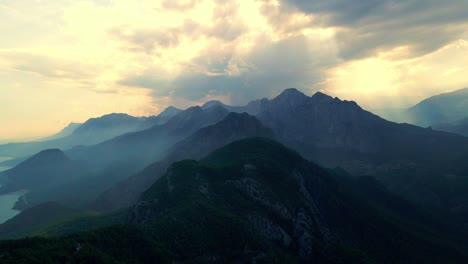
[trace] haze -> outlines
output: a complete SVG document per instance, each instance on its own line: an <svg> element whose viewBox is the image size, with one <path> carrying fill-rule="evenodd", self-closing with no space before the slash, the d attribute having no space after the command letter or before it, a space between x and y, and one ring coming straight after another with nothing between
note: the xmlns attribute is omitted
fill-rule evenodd
<svg viewBox="0 0 468 264"><path fill-rule="evenodd" d="M45 1L7 0L0 3L0 124L0 141L42 136L56 132L71 122L82 122L89 118L113 112L123 112L138 116L156 114L171 104L181 108L212 99L219 99L226 103L243 104L252 99L275 96L286 87L295 87L309 94L319 91L348 100L354 100L367 109L407 107L428 96L468 86L466 63L468 59L468 2L463 0L441 1L427 0L389 1L299 0L267 1L205 1L199 0L177 1Z"/></svg>

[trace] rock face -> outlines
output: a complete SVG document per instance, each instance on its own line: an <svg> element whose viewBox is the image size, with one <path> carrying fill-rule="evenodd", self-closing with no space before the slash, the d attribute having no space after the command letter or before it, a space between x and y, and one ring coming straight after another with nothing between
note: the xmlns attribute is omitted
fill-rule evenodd
<svg viewBox="0 0 468 264"><path fill-rule="evenodd" d="M254 101L243 107L227 106L218 101L210 101L202 107L192 107L178 114L164 126L118 139L121 144L125 140L129 141L125 148L127 152L150 153L154 150L168 150L166 166L175 161L186 158L198 159L211 150L237 139L250 136L267 136L265 127L271 129L274 139L296 150L306 158L326 167L340 167L355 175L373 175L380 178L393 190L419 204L432 204L436 205L460 200L462 193L450 194L437 193L438 187L434 183L445 174L464 175L468 172L466 157L468 150L468 138L405 124L399 124L387 121L359 107L355 102L345 101L320 93L308 97L296 89L290 88L271 100L263 99ZM214 125L228 115L228 111L246 112L255 117L257 121L242 115L225 122ZM161 174L154 174L153 177L143 177L147 179L157 179ZM441 197L449 197L442 203ZM132 181L137 182L136 178L132 176ZM453 207L459 207L458 201ZM178 142L174 147L169 145ZM198 119L198 115L206 117ZM416 192L418 199L414 199ZM156 130L167 131L162 133ZM162 154L160 160L165 158ZM134 194L135 200L138 194Z"/></svg>
<svg viewBox="0 0 468 264"><path fill-rule="evenodd" d="M283 142L289 145L311 145L317 148L337 149L338 148L351 151L356 151L364 153L374 153L380 148L377 136L371 127L375 122L385 122L378 117L361 109L356 103L340 100L321 93L317 93L310 97L307 96L295 89L291 88L286 90L278 96L265 104L256 115L265 126L272 128L278 138Z"/></svg>
<svg viewBox="0 0 468 264"><path fill-rule="evenodd" d="M295 154L267 140L246 140L238 145L221 149L199 163L194 161L185 161L172 165L164 176L142 195L141 199L133 208L130 213L129 222L133 224L147 224L157 220L181 204L198 201L222 208L230 208L237 213L259 233L268 240L279 242L286 246L293 244L297 245L300 256L304 259L310 259L314 252L313 239L318 237L331 241L329 227L323 220L318 218L320 214L315 196L320 193L313 193L309 186L302 186L307 180L303 179L303 175L321 180L316 174L309 174L317 168ZM235 164L218 171L211 169L218 164L223 164L223 162ZM271 151L272 156L255 156L262 155L264 150ZM284 158L282 151L286 151ZM277 147L282 148L277 152Z"/></svg>
<svg viewBox="0 0 468 264"><path fill-rule="evenodd" d="M229 217L246 224L245 230L236 232L247 233L251 230L262 239L264 244L273 243L289 250L306 262L319 259L324 249L340 243L362 250L370 258L376 257L377 262L388 262L378 257L382 251L391 252L394 261L407 261L405 254L417 254L412 249L404 254L401 250L401 239L419 244L418 239L408 234L379 213L355 198L334 180L332 175L318 166L303 159L296 153L271 140L258 138L253 138L234 142L214 152L200 161L186 160L172 164L164 175L142 194L138 202L130 209L128 221L132 224L152 226L171 226L171 230L176 230L178 225L185 225L189 221L208 234L211 226L204 226L207 220L213 217ZM176 231L172 235L178 237L182 235ZM248 251L250 246L246 245L244 251ZM222 223L231 223L227 219ZM228 224L225 230L229 230Z"/></svg>
<svg viewBox="0 0 468 264"><path fill-rule="evenodd" d="M364 110L353 101L343 101L318 92L311 96L307 96L293 88L289 88L271 100L265 99L254 101L241 109L258 118L266 127L271 128L276 139L284 144L295 149L307 158L315 161L324 166L331 167L340 166L355 174L369 174L376 175L382 172L382 168L390 168L389 164L410 164L410 167L419 167L428 168L432 163L449 172L453 166L453 162L460 162L468 150L468 139L458 136L409 125L390 122Z"/></svg>
<svg viewBox="0 0 468 264"><path fill-rule="evenodd" d="M169 106L158 115L159 117L167 119L166 121L167 121L171 118L183 111L183 110L177 108L172 106Z"/></svg>

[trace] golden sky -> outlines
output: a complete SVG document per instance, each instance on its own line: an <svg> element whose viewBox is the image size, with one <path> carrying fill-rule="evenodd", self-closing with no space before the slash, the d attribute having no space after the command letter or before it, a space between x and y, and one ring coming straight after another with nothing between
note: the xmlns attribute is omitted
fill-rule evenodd
<svg viewBox="0 0 468 264"><path fill-rule="evenodd" d="M89 118L115 112L123 112L135 115L154 115L171 104L182 108L211 99L219 99L232 104L244 104L253 99L276 96L284 88L295 87L310 95L319 90L346 100L354 100L367 109L406 107L428 96L467 87L468 37L468 0L437 1L433 0L367 0L359 1L333 0L256 0L225 1L215 0L152 1L104 0L87 1L55 0L5 0L0 2L0 140L26 138L47 135L56 132L71 122L82 122Z"/></svg>

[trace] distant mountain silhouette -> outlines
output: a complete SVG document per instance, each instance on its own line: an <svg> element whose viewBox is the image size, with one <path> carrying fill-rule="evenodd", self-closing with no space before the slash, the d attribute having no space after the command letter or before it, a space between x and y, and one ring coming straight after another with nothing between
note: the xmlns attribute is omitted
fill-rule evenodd
<svg viewBox="0 0 468 264"><path fill-rule="evenodd" d="M409 160L426 164L427 160L442 163L460 159L468 149L468 140L462 137L404 124L399 124L387 121L361 108L354 102L341 100L321 93L317 93L309 97L295 89L288 89L272 100L257 101L261 106L257 107L256 116L265 126L271 128L278 140L296 149L309 158L330 166L341 166L349 170L359 173L369 173L353 163L353 160L363 162L372 167L395 160Z"/></svg>
<svg viewBox="0 0 468 264"><path fill-rule="evenodd" d="M466 136L468 136L468 114L467 112L467 117L463 119L450 122L446 122L435 124L432 127L437 130L445 131L454 133Z"/></svg>
<svg viewBox="0 0 468 264"><path fill-rule="evenodd" d="M406 114L411 123L422 126L431 126L436 124L456 121L468 117L468 88L464 88L453 92L436 95L424 100L423 101L408 109Z"/></svg>
<svg viewBox="0 0 468 264"><path fill-rule="evenodd" d="M363 109L356 102L340 100L319 92L310 96L290 87L274 98L255 100L244 106L228 106L216 100L181 111L170 107L159 115L168 119L143 130L122 134L95 145L75 147L64 152L58 149L45 150L26 160L14 168L2 173L0 193L24 189L31 191L21 200L24 212L0 228L0 236L28 235L28 222L36 216L40 225L56 221L54 214L69 211L53 203L40 204L49 200L80 208L92 202L87 208L106 211L119 210L119 222L108 218L73 221L61 226L57 234L67 234L64 229L81 230L119 223L119 225L64 237L40 238L0 242L0 262L12 263L58 259L64 262L80 262L169 263L180 262L349 263L466 263L468 258L466 251L466 227L468 223L468 137L407 124L389 122ZM114 114L97 122L93 120L73 132L84 137L98 131L112 131L116 128L133 126L135 119L125 114ZM156 119L146 118L135 122L156 123Z"/></svg>
<svg viewBox="0 0 468 264"><path fill-rule="evenodd" d="M450 186L467 185L461 180L464 175L468 175L468 138L456 135L406 124L399 124L387 121L361 108L354 102L341 100L321 93L317 93L309 97L295 89L287 89L275 98L256 101L249 104L256 117L267 127L272 129L277 140L298 151L307 158L327 167L340 167L356 175L372 175L382 180L389 188L415 202L427 206L436 206L442 210L447 203L449 208L464 208L463 191L450 192L439 188L441 181ZM452 179L443 175L454 175Z"/></svg>
<svg viewBox="0 0 468 264"><path fill-rule="evenodd" d="M94 170L93 179L80 177L81 183L85 186L96 186L87 197L95 197L99 191L108 190L97 199L95 207L106 210L120 208L131 205L142 191L158 178L172 162L185 158L198 159L208 152L234 140L252 136L273 137L280 142L295 150L308 159L330 168L340 167L355 175L371 175L382 181L389 189L421 205L447 211L443 213L457 212L461 215L468 214L463 189L456 186L468 186L463 180L463 176L468 174L468 138L452 134L405 124L399 124L387 121L363 109L354 102L341 100L319 92L309 97L294 88L289 88L271 100L267 99L255 100L244 106L227 106L218 101L212 101L201 107L195 106L179 112L162 125L156 125L144 130L125 134L95 145L78 147L69 150L65 153L74 160L83 160L92 165ZM79 196L77 188L72 188L73 184L64 189ZM236 112L246 112L250 114L232 114L228 108ZM109 188L115 181L120 181L116 186ZM132 168L123 171L122 166ZM66 191L59 194L66 197ZM439 188L442 184L448 188ZM145 168L141 173L134 173ZM122 121L129 117L123 116Z"/></svg>
<svg viewBox="0 0 468 264"><path fill-rule="evenodd" d="M447 174L462 176L468 172L468 165L465 161L468 154L468 138L405 124L399 124L387 121L361 108L355 102L339 100L322 93L317 93L310 97L291 87L271 100L265 99L253 101L245 106L234 108L238 111L250 112L266 127L270 128L273 132L275 139L297 150L307 158L327 167L341 167L356 175L372 175L381 179L393 190L418 203L426 205L441 205L441 198L452 207L459 207L462 200L454 198L464 194L460 192L453 192L449 194L439 191L435 180ZM189 158L197 158L197 155L191 155L190 151L198 149L190 144L185 149L181 144L174 146L181 152L173 151L172 155ZM205 143L216 142L226 132L221 132L217 138L216 134L192 141ZM155 171L153 175L159 175L168 164L159 162L150 167ZM210 107L224 108L223 104L212 102ZM447 184L458 184L446 178ZM135 197L135 191L144 188L140 187L131 192ZM154 179L150 177L146 182ZM114 195L120 192L114 191Z"/></svg>
<svg viewBox="0 0 468 264"><path fill-rule="evenodd" d="M179 113L183 111L183 110L177 108L172 106L168 106L170 107L165 108L160 114L153 118L157 118L161 120L160 121L156 123L160 125L166 123L169 119L173 117Z"/></svg>
<svg viewBox="0 0 468 264"><path fill-rule="evenodd" d="M235 106L227 105L218 100L212 100L207 102L201 106L203 109L207 109L213 107L222 107L226 109L231 112L243 112L245 111L243 106Z"/></svg>
<svg viewBox="0 0 468 264"><path fill-rule="evenodd" d="M68 126L63 129L58 133L49 137L43 138L37 141L46 141L51 140L58 139L71 135L74 131L77 128L83 124L81 123L70 123Z"/></svg>
<svg viewBox="0 0 468 264"><path fill-rule="evenodd" d="M75 159L84 160L101 165L123 160L132 160L141 164L148 164L161 158L172 145L199 129L215 123L221 120L228 115L229 111L222 107L213 107L206 109L196 106L187 109L177 114L166 123L162 125L157 125L148 129L123 135L93 146L76 148L66 152Z"/></svg>
<svg viewBox="0 0 468 264"><path fill-rule="evenodd" d="M87 203L93 200L102 192L109 188L114 184L124 179L140 170L150 163L158 159L158 155L163 155L167 149L177 141L199 128L217 122L229 113L223 108L212 108L203 110L198 106L178 114L164 125L156 125L149 129L143 131L126 134L100 144L92 146L79 147L65 152L74 160L80 160L90 168L85 170L79 169L69 174L74 175L65 181L52 181L39 188L30 189L31 191L15 206L19 209L24 209L44 202L51 201L59 202L68 206L81 208ZM105 118L107 122L98 122L100 126L109 127L124 121L133 122L131 117L124 115L112 115ZM84 131L77 131L74 133L88 133ZM95 127L90 130L95 131L99 129ZM34 166L28 166L33 170Z"/></svg>
<svg viewBox="0 0 468 264"><path fill-rule="evenodd" d="M175 115L181 111L173 107L169 107L158 116L152 117L135 117L125 114L119 114L113 113L96 118L92 118L74 129L70 135L63 137L54 136L39 142L15 143L0 145L0 156L15 157L27 157L45 149L55 148L66 149L81 145L93 145L126 133L138 131L146 129L156 125L162 125ZM65 129L68 132L77 125L74 124Z"/></svg>
<svg viewBox="0 0 468 264"><path fill-rule="evenodd" d="M50 149L42 151L9 170L1 172L2 178L6 179L2 182L3 187L0 187L0 192L3 193L26 189L31 191L35 191L61 184L73 179L87 171L87 167L83 163L70 160L60 149Z"/></svg>
<svg viewBox="0 0 468 264"><path fill-rule="evenodd" d="M142 192L165 172L168 166L173 162L185 159L200 159L212 151L236 140L251 137L272 137L272 131L264 126L256 118L245 113L240 114L236 113L230 113L221 121L213 125L202 128L186 138L182 140L170 148L165 158L150 165L140 172L121 182L105 192L99 197L94 206L101 210L113 210L127 207L133 204Z"/></svg>
<svg viewBox="0 0 468 264"><path fill-rule="evenodd" d="M231 112L228 116L221 121L213 125L200 129L190 136L174 145L169 151L167 159L174 161L185 159L198 159L202 157L215 149L219 148L233 141L250 137L273 137L273 133L271 129L267 128L256 118L244 112L241 114Z"/></svg>

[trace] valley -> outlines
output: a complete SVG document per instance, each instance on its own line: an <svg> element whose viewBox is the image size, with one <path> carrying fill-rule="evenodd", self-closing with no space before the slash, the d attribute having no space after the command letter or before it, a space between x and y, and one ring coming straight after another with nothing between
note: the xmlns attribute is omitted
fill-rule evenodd
<svg viewBox="0 0 468 264"><path fill-rule="evenodd" d="M415 126L390 122L361 108L357 103L319 93L310 96L290 87L272 99L255 100L244 106L232 106L216 101L174 112L172 117L151 127L120 135L90 146L75 146L68 149L46 149L26 158L17 165L0 173L3 184L0 188L5 204L4 223L0 225L0 238L20 238L31 235L41 237L31 241L31 250L45 256L69 255L67 247L77 239L85 246L93 258L99 256L114 261L114 254L108 248L118 248L125 254L136 254L135 259L119 254L127 261L184 261L194 258L203 262L212 257L225 261L256 258L268 262L275 260L298 262L318 260L328 264L330 254L334 254L342 261L356 261L365 263L424 262L431 260L438 262L455 263L468 258L464 253L468 219L468 202L465 191L468 186L468 138L462 136ZM142 251L126 248L127 239L120 235L131 231L133 239L144 241L146 249ZM122 241L117 244L111 240L95 243L103 234ZM419 246L410 250L403 249L398 241ZM12 247L11 241L0 242L0 250ZM20 194L24 194L28 203L16 202ZM216 245L231 236L232 243ZM102 127L97 117L93 122L95 127ZM6 257L3 261L14 261L16 257ZM23 248L13 247L19 255ZM50 245L44 248L36 247L43 243ZM11 204L22 212L9 209ZM91 127L85 137L93 133ZM229 228L225 230L220 227L227 224ZM109 122L106 115L101 121ZM26 188L30 192L18 193Z"/></svg>
<svg viewBox="0 0 468 264"><path fill-rule="evenodd" d="M331 0L239 0L39 1L9 0L0 2L0 204L0 264L226 264L468 264L468 1L375 0L359 1Z"/></svg>

